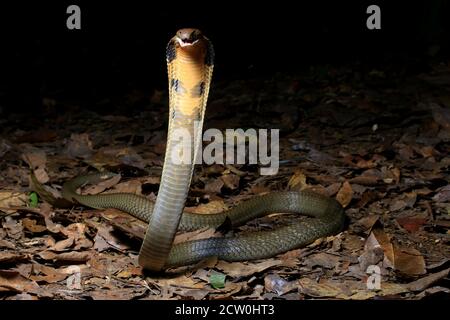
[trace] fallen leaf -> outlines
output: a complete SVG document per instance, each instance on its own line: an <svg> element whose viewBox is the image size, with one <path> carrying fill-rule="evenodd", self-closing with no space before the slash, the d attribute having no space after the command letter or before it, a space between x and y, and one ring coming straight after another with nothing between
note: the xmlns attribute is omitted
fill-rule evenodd
<svg viewBox="0 0 450 320"><path fill-rule="evenodd" d="M63 270L56 269L49 266L47 266L39 264L34 264L33 267L33 272L34 274L29 277L32 280L38 282L55 283L61 281L65 279L69 276L69 274Z"/></svg>
<svg viewBox="0 0 450 320"><path fill-rule="evenodd" d="M394 265L395 269L405 274L410 275L420 275L426 273L425 265L425 261L423 257L420 252L415 249L411 247L405 248L407 247L394 247Z"/></svg>
<svg viewBox="0 0 450 320"><path fill-rule="evenodd" d="M298 281L288 281L274 274L268 274L264 279L265 288L267 292L274 292L278 295L280 296L285 294L298 288Z"/></svg>
<svg viewBox="0 0 450 320"><path fill-rule="evenodd" d="M306 177L304 173L300 170L296 170L288 182L288 189L291 190L302 190L306 188L308 186L306 182Z"/></svg>
<svg viewBox="0 0 450 320"><path fill-rule="evenodd" d="M212 179L206 183L204 189L206 192L211 193L216 193L220 194L221 190L224 185L224 183L222 179Z"/></svg>
<svg viewBox="0 0 450 320"><path fill-rule="evenodd" d="M382 228L375 228L371 231L377 241L383 249L384 257L383 264L387 267L395 268L394 267L395 260L394 253L394 247L392 243L391 242L390 237L386 234Z"/></svg>
<svg viewBox="0 0 450 320"><path fill-rule="evenodd" d="M9 252L5 251L0 251L0 264L3 263L12 263L25 260L29 257L28 256L24 254L18 253Z"/></svg>
<svg viewBox="0 0 450 320"><path fill-rule="evenodd" d="M330 298L334 297L339 298L343 298L342 294L342 290L335 286L331 284L325 283L318 283L308 278L303 278L298 280L299 292L312 297Z"/></svg>
<svg viewBox="0 0 450 320"><path fill-rule="evenodd" d="M116 249L120 251L124 251L130 248L129 246L125 244L112 232L113 228L107 225L97 224L97 233L94 239L94 247L97 251L101 252L110 248Z"/></svg>
<svg viewBox="0 0 450 320"><path fill-rule="evenodd" d="M47 230L46 226L40 225L37 224L36 220L34 220L27 218L23 218L22 221L23 227L29 231L33 232L34 233L39 233L43 232Z"/></svg>
<svg viewBox="0 0 450 320"><path fill-rule="evenodd" d="M213 271L210 275L209 282L214 289L220 289L225 288L225 283L226 275L215 271Z"/></svg>
<svg viewBox="0 0 450 320"><path fill-rule="evenodd" d="M11 292L9 291L22 293L24 292L29 293L39 293L40 289L39 285L34 281L25 278L15 271L0 270L0 292Z"/></svg>
<svg viewBox="0 0 450 320"><path fill-rule="evenodd" d="M223 181L225 187L231 190L234 190L238 188L240 180L240 176L239 176L235 174L229 174L221 176L221 180Z"/></svg>
<svg viewBox="0 0 450 320"><path fill-rule="evenodd" d="M432 199L437 202L449 202L450 200L450 185L448 185L444 187L438 189L438 192L434 195Z"/></svg>
<svg viewBox="0 0 450 320"><path fill-rule="evenodd" d="M349 182L347 181L345 181L342 185L341 189L339 191L336 196L336 199L344 208L348 206L351 201L353 197L353 191L351 186Z"/></svg>
<svg viewBox="0 0 450 320"><path fill-rule="evenodd" d="M214 200L207 203L199 205L195 207L191 207L184 209L188 212L200 214L213 214L217 213L222 212L228 209L223 200Z"/></svg>
<svg viewBox="0 0 450 320"><path fill-rule="evenodd" d="M60 261L71 262L84 262L88 261L91 257L91 253L89 252L78 252L76 251L60 253L59 254L49 251L43 251L37 254L43 259L48 260Z"/></svg>
<svg viewBox="0 0 450 320"><path fill-rule="evenodd" d="M237 262L232 262L232 263L220 260L216 266L217 269L221 270L231 277L233 278L240 277L246 277L263 271L275 266L284 264L281 260L268 259L268 260L261 262L252 263L252 262L245 263Z"/></svg>
<svg viewBox="0 0 450 320"><path fill-rule="evenodd" d="M397 218L396 221L406 230L413 233L419 231L422 225L423 225L427 222L427 218L421 217L403 217L401 218Z"/></svg>
<svg viewBox="0 0 450 320"><path fill-rule="evenodd" d="M384 252L383 248L378 240L374 234L375 233L371 233L367 239L364 247L364 251L362 255L358 259L360 265L360 269L365 272L368 268L370 266L374 265L378 265L379 262L383 260L384 256Z"/></svg>
<svg viewBox="0 0 450 320"><path fill-rule="evenodd" d="M23 235L23 226L21 222L22 221L17 221L13 219L9 216L7 216L2 224L3 227L6 231L9 237L13 239L20 239Z"/></svg>
<svg viewBox="0 0 450 320"><path fill-rule="evenodd" d="M304 264L310 269L311 269L316 266L317 266L328 269L332 269L336 268L339 264L340 260L339 256L330 254L328 253L322 252L320 253L312 254L305 259Z"/></svg>
<svg viewBox="0 0 450 320"><path fill-rule="evenodd" d="M66 144L66 152L70 157L75 158L79 157L80 158L88 158L93 154L92 142L90 139L89 134L85 133L80 134L72 134L69 140Z"/></svg>
<svg viewBox="0 0 450 320"><path fill-rule="evenodd" d="M33 148L33 149L26 151L22 154L22 159L28 164L31 169L35 170L39 168L45 168L47 160L46 154L44 151L38 150ZM44 183L48 181L44 181L38 180L43 183Z"/></svg>
<svg viewBox="0 0 450 320"><path fill-rule="evenodd" d="M8 211L8 208L26 206L26 205L28 201L28 197L26 194L17 192L7 191L0 191L0 208L4 211L8 213L13 213L17 210L12 209Z"/></svg>
<svg viewBox="0 0 450 320"><path fill-rule="evenodd" d="M96 184L86 188L83 193L92 195L93 194L98 194L102 192L107 189L112 188L110 187L114 186L120 181L121 177L120 175L114 175L114 176L106 180L102 180L102 181Z"/></svg>
<svg viewBox="0 0 450 320"><path fill-rule="evenodd" d="M174 244L182 243L183 242L197 240L221 236L218 232L217 234L215 228L203 228L190 232L186 232L181 234L177 234L174 240Z"/></svg>
<svg viewBox="0 0 450 320"><path fill-rule="evenodd" d="M421 291L429 287L445 277L449 274L450 270L450 268L449 268L439 272L431 274L425 277L419 279L415 281L409 283L405 285L409 290L414 291Z"/></svg>

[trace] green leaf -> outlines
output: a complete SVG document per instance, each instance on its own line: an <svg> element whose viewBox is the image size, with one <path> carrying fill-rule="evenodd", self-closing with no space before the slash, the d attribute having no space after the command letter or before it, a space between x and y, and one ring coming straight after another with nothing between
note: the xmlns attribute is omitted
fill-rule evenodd
<svg viewBox="0 0 450 320"><path fill-rule="evenodd" d="M37 207L38 205L38 197L37 193L33 192L31 192L29 196L29 201L30 207Z"/></svg>
<svg viewBox="0 0 450 320"><path fill-rule="evenodd" d="M211 286L215 289L220 289L225 287L225 283L226 275L218 272L212 272L210 276L210 282Z"/></svg>

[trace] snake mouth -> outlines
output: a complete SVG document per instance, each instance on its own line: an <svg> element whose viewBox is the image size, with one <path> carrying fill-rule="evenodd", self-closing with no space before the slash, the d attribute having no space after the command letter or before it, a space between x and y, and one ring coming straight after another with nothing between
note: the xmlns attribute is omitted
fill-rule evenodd
<svg viewBox="0 0 450 320"><path fill-rule="evenodd" d="M184 28L186 29L181 29L176 33L176 37L175 38L179 44L179 45L183 47L195 45L202 37L202 34L200 30L191 28Z"/></svg>

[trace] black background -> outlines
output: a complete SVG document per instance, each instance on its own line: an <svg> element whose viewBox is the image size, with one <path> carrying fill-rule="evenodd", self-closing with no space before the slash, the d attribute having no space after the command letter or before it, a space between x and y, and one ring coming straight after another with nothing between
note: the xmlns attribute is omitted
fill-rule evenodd
<svg viewBox="0 0 450 320"><path fill-rule="evenodd" d="M439 59L448 58L449 20L450 4L446 1L272 1L264 4L259 1L193 1L154 3L147 1L75 1L19 2L0 5L0 31L1 41L0 66L0 107L4 110L34 110L41 107L43 97L79 101L92 106L94 101L135 90L142 90L150 95L153 89L165 89L166 81L164 50L167 42L180 27L199 27L214 43L216 50L215 81L270 75L276 72L302 72L315 64L340 64L357 62L369 66L386 64L418 64L413 58L423 61L429 58L425 53L432 44L440 44ZM366 7L374 3L381 7L382 30L367 30L366 25ZM81 30L67 30L66 25L66 7L74 3L81 7Z"/></svg>

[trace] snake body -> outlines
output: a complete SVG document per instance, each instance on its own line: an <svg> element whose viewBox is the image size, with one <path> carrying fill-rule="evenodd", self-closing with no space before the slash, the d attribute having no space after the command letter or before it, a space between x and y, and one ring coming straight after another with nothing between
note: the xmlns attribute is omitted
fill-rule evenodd
<svg viewBox="0 0 450 320"><path fill-rule="evenodd" d="M181 29L169 42L166 53L169 85L169 115L168 138L159 192L155 203L141 196L123 193L92 195L79 195L76 189L87 183L94 183L112 177L112 173L101 173L78 177L65 183L63 187L63 197L68 200L98 209L115 208L122 210L149 223L139 256L139 263L145 268L152 271L160 271L166 268L191 264L212 256L229 261L240 261L267 258L308 244L319 238L339 232L344 226L344 212L340 204L335 200L309 191L291 192L275 192L252 198L229 210L218 214L204 215L183 212L191 180L197 152L201 146L202 125L213 71L214 51L211 43L198 29ZM228 219L232 226L239 226L249 220L274 212L297 213L312 217L274 230L254 232L233 237L211 238L186 242L172 245L177 230L192 230L204 227L218 227ZM182 140L180 133L187 135L193 139Z"/></svg>

